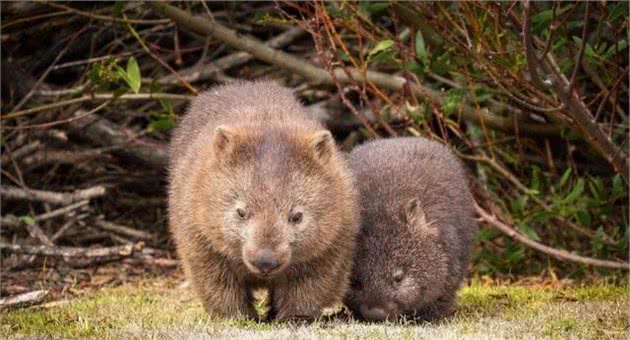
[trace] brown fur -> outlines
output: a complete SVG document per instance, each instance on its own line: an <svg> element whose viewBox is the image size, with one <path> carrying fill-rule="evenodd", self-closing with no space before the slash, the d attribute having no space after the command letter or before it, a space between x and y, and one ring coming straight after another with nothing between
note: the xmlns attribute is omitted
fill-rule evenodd
<svg viewBox="0 0 630 340"><path fill-rule="evenodd" d="M465 172L460 163L445 146L422 138L396 138L372 142L359 146L352 151L350 163L360 192L361 216L361 230L357 239L351 289L346 298L346 305L358 316L368 320L396 319L403 315L424 320L432 320L453 314L455 294L465 275L477 226L473 216L473 201L466 178Z"/></svg>
<svg viewBox="0 0 630 340"><path fill-rule="evenodd" d="M262 287L268 289L271 298L270 315L278 319L319 317L322 309L340 302L348 286L352 255L358 224L357 198L345 158L337 149L331 135L316 121L309 118L290 90L266 81L254 82L238 82L214 88L194 99L188 111L174 133L171 149L169 200L169 223L186 273L210 315L231 318L256 318L256 313L252 305L252 289ZM278 266L266 274L255 264L263 258L272 258Z"/></svg>

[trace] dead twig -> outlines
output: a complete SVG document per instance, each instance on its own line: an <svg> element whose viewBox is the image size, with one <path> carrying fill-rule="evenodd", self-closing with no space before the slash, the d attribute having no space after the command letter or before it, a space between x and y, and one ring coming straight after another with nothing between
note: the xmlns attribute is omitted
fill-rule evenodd
<svg viewBox="0 0 630 340"><path fill-rule="evenodd" d="M126 236L134 239L143 240L150 240L154 238L152 234L125 226L117 224L103 220L97 220L95 223L97 227L104 230L109 231Z"/></svg>
<svg viewBox="0 0 630 340"><path fill-rule="evenodd" d="M4 186L0 186L0 195L5 200L16 200L39 201L55 204L68 204L105 195L106 189L102 186L97 186L72 192L63 193L39 190L27 189L22 189L17 187L2 185Z"/></svg>
<svg viewBox="0 0 630 340"><path fill-rule="evenodd" d="M89 200L83 200L55 210L33 217L34 222L40 222L57 217L65 215L75 210L85 206L89 204ZM3 216L0 221L3 227L17 227L26 222L24 220L17 217L13 215L9 214L10 215Z"/></svg>
<svg viewBox="0 0 630 340"><path fill-rule="evenodd" d="M91 248L73 247L49 246L36 246L12 244L8 244L4 242L0 242L0 249L16 253L46 256L50 256L72 258L76 257L91 258L112 258L127 257L133 255L134 251L138 251L142 249L143 245L142 243L110 247Z"/></svg>
<svg viewBox="0 0 630 340"><path fill-rule="evenodd" d="M30 306L42 303L47 295L49 291L47 290L37 290L9 297L0 298L0 310L7 308L22 307Z"/></svg>
<svg viewBox="0 0 630 340"><path fill-rule="evenodd" d="M109 101L110 100L147 100L158 99L181 100L188 100L191 96L165 93L150 93L126 94L118 96L114 94L104 93L89 95L80 97L43 105L37 107L14 112L0 116L0 120L10 119L32 114L38 112L50 110L55 108L88 101L103 100Z"/></svg>

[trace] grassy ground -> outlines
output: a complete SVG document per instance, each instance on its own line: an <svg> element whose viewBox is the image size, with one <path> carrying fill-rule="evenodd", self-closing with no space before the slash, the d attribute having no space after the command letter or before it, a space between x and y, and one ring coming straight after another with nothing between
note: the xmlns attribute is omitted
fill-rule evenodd
<svg viewBox="0 0 630 340"><path fill-rule="evenodd" d="M333 321L302 325L279 323L258 323L251 321L212 321L206 317L200 305L188 289L178 288L174 281L153 280L92 292L65 304L0 312L0 338L14 338L29 337L123 339L172 338L200 339L207 338L256 338L260 339L329 338L401 338L405 339L434 338L456 339L465 338L485 339L506 338L604 339L608 338L627 339L630 333L630 299L628 287L605 285L556 289L530 287L485 285L474 283L460 291L458 314L453 319L433 324L369 324L354 322Z"/></svg>

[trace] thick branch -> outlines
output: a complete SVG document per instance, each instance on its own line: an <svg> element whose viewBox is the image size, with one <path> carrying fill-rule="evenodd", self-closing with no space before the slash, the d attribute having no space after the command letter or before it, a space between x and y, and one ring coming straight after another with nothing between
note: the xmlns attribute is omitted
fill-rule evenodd
<svg viewBox="0 0 630 340"><path fill-rule="evenodd" d="M615 144L598 125L589 109L579 96L577 92L572 89L570 82L562 72L550 52L547 57L547 61L550 72L555 78L552 83L552 88L559 97L562 102L566 105L571 116L590 144L596 150L613 166L616 171L622 175L626 183L630 183L629 161L627 153Z"/></svg>
<svg viewBox="0 0 630 340"><path fill-rule="evenodd" d="M304 77L315 83L328 84L333 85L333 78L326 70L317 67L305 60L272 48L256 39L242 35L216 22L197 17L175 7L161 2L151 2L147 4L170 18L179 25L201 35L209 35L221 40L232 47L250 53L257 58L274 65L282 67ZM497 116L484 110L479 111L468 105L463 105L462 110L462 115L464 119L477 123L483 120L485 125L492 128L508 131L515 131L514 121L509 118ZM356 69L351 69L349 73L356 80L367 80L382 88L394 91L401 91L408 82L405 78L368 70L365 75ZM445 102L444 94L416 83L410 83L410 88L418 95L429 99L441 105ZM544 124L530 124L520 123L517 131L525 131L538 134L557 134L558 129L552 125ZM339 68L335 70L336 79L347 84L350 80L346 72Z"/></svg>
<svg viewBox="0 0 630 340"><path fill-rule="evenodd" d="M561 71L552 53L547 53L540 65L549 77L551 90L555 93L566 108L565 112L574 120L577 126L591 146L609 162L617 172L621 174L625 181L629 183L630 174L628 154L614 143L598 125L594 117L587 106L576 91L573 88L570 80ZM521 25L521 20L516 14L512 13L510 17L517 25ZM539 45L544 45L544 42L534 36L530 38ZM523 20L529 20L526 12L526 18Z"/></svg>

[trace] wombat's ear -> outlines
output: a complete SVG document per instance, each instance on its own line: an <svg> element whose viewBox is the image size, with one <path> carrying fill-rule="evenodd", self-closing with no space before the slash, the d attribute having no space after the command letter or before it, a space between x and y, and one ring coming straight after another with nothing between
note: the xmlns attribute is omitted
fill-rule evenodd
<svg viewBox="0 0 630 340"><path fill-rule="evenodd" d="M424 210L421 205L421 202L419 198L413 198L407 202L404 207L404 217L406 221L410 225L419 226L428 224Z"/></svg>
<svg viewBox="0 0 630 340"><path fill-rule="evenodd" d="M335 142L333 137L331 133L327 130L320 130L310 135L310 144L316 158L321 161L324 162L328 161L334 152L335 146Z"/></svg>
<svg viewBox="0 0 630 340"><path fill-rule="evenodd" d="M231 149L232 145L234 145L235 134L234 130L225 126L217 126L214 131L213 140L213 145L214 149L217 154L223 154Z"/></svg>

